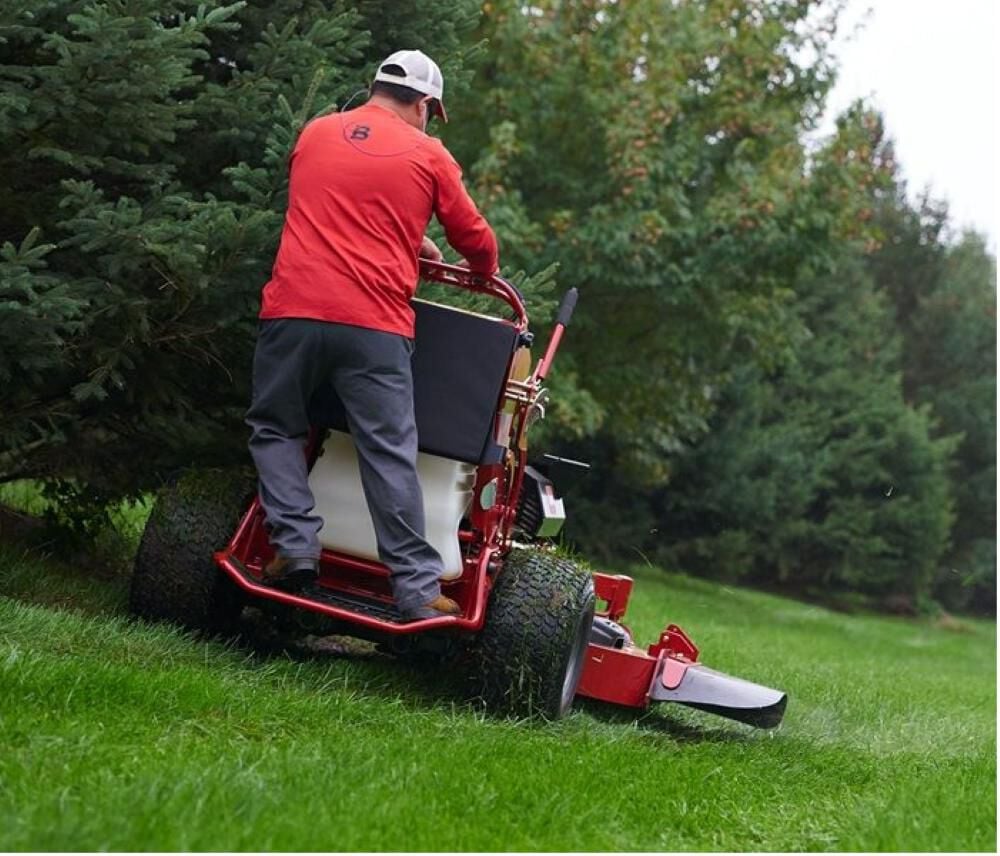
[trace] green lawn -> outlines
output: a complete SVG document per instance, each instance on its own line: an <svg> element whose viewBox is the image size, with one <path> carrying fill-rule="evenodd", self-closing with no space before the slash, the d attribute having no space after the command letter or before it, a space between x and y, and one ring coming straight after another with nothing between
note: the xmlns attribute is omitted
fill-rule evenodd
<svg viewBox="0 0 1000 856"><path fill-rule="evenodd" d="M970 620L950 629L927 622L841 615L817 607L639 568L631 621L638 639L648 643L668 619L684 626L700 646L706 664L789 692L787 719L777 732L764 732L682 708L663 706L638 719L590 706L553 725L487 719L426 676L361 648L350 656L270 654L193 638L168 628L134 623L123 615L123 585L72 573L21 548L0 544L0 850L996 850L995 624Z"/></svg>

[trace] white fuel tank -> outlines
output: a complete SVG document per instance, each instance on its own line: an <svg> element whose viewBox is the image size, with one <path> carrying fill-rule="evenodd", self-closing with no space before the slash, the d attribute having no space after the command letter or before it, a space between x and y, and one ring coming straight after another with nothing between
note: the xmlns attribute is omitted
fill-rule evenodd
<svg viewBox="0 0 1000 856"><path fill-rule="evenodd" d="M357 557L379 561L374 530L362 487L357 456L352 438L346 432L330 431L323 447L323 452L315 463L309 477L309 484L316 501L315 511L325 522L318 536L324 548ZM475 469L473 465L419 452L417 466L423 497L428 542L441 554L444 566L442 579L449 580L461 576L463 566L458 537L459 523L471 503L475 481Z"/></svg>

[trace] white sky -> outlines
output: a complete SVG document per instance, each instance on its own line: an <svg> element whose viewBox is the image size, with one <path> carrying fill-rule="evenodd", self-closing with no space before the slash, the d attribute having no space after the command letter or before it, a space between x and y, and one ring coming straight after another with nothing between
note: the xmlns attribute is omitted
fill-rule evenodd
<svg viewBox="0 0 1000 856"><path fill-rule="evenodd" d="M865 97L882 112L912 199L928 184L934 197L947 199L954 229L969 226L988 236L988 245L996 254L998 233L997 110L998 98L999 0L849 0L838 38L840 69L838 82L831 94L821 132L832 133L833 117L857 97Z"/></svg>

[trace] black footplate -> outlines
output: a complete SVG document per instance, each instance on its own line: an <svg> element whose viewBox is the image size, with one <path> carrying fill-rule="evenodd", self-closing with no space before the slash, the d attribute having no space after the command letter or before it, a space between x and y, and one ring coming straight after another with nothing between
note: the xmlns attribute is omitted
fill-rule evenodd
<svg viewBox="0 0 1000 856"><path fill-rule="evenodd" d="M394 604L388 604L383 601L359 595L333 591L317 584L312 584L290 593L317 603L346 610L385 622L396 623L403 623L404 619ZM231 555L230 562L248 581L256 585L262 585L261 581L255 578L241 561Z"/></svg>
<svg viewBox="0 0 1000 856"><path fill-rule="evenodd" d="M301 590L298 595L321 604L347 610L386 622L399 623L403 622L403 618L394 604L387 604L383 601L367 598L363 596L333 591L318 585L310 585Z"/></svg>

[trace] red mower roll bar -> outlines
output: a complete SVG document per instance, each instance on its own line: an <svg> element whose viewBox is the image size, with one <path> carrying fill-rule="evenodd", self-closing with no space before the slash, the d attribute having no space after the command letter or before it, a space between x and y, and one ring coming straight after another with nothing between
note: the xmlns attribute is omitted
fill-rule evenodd
<svg viewBox="0 0 1000 856"><path fill-rule="evenodd" d="M420 258L420 275L423 280L453 286L460 289L494 297L508 304L514 313L517 326L522 332L527 330L528 322L523 297L518 289L498 274L488 275L473 272L466 268Z"/></svg>

